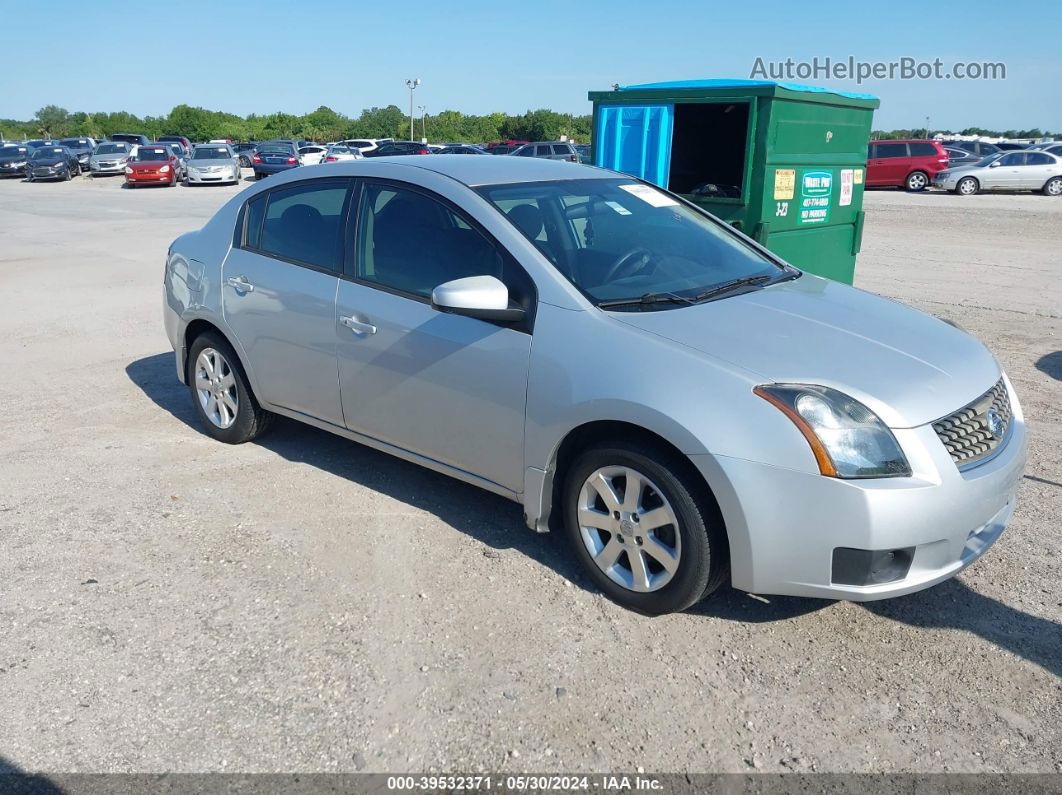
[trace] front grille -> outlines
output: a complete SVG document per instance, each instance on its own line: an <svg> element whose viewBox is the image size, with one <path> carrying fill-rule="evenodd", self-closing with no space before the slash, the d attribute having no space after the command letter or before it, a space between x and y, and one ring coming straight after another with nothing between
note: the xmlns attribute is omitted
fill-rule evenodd
<svg viewBox="0 0 1062 795"><path fill-rule="evenodd" d="M933 423L934 430L958 468L966 469L991 456L1006 440L1011 423L1012 415L1010 401L1004 381L1000 379L992 389L962 409Z"/></svg>

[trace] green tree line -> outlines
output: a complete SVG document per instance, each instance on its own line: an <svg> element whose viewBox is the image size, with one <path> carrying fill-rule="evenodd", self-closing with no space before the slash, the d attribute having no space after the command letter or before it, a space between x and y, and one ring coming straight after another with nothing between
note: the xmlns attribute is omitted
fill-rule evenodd
<svg viewBox="0 0 1062 795"><path fill-rule="evenodd" d="M908 129L901 129L888 131L876 130L872 132L871 139L876 140L905 139L931 137L939 133L945 136L956 135L994 137L1013 139L1036 138L1058 136L1060 133L1052 133L1039 128L1025 129L993 130L976 127L969 127L959 131L947 130L936 130L928 131L924 128Z"/></svg>
<svg viewBox="0 0 1062 795"><path fill-rule="evenodd" d="M325 106L301 116L281 112L265 115L252 114L246 117L182 104L173 108L168 115L139 117L126 112L70 112L53 104L43 107L28 121L0 119L0 133L6 139L12 139L85 135L101 140L115 133L140 133L153 139L166 134L183 135L194 141L225 139L248 141L276 138L300 138L318 141L331 141L352 138L410 138L409 117L396 105L364 109L357 118L348 117ZM562 134L582 143L590 140L591 117L558 113L547 109L538 109L519 115L496 113L480 116L450 110L414 119L414 135L417 140L424 134L430 141L484 142L508 139L533 140L557 140Z"/></svg>

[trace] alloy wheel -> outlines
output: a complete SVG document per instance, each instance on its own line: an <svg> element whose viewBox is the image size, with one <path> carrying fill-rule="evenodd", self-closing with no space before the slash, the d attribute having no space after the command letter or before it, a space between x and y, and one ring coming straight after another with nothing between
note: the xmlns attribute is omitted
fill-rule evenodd
<svg viewBox="0 0 1062 795"><path fill-rule="evenodd" d="M977 183L971 178L967 178L960 181L958 185L958 191L963 195L971 195L977 192Z"/></svg>
<svg viewBox="0 0 1062 795"><path fill-rule="evenodd" d="M626 466L609 466L597 469L584 482L579 495L578 522L581 539L596 566L609 578L626 589L641 593L654 592L666 586L673 578L678 569L681 555L681 540L676 513L659 487L641 472Z"/></svg>
<svg viewBox="0 0 1062 795"><path fill-rule="evenodd" d="M926 187L927 181L926 177L922 173L918 172L910 175L907 181L908 188L913 191L918 191L923 189Z"/></svg>
<svg viewBox="0 0 1062 795"><path fill-rule="evenodd" d="M1062 179L1058 178L1054 178L1047 183L1046 190L1047 194L1053 196L1057 196L1062 195Z"/></svg>
<svg viewBox="0 0 1062 795"><path fill-rule="evenodd" d="M209 347L203 349L197 358L194 371L194 384L203 413L214 426L220 429L227 429L235 422L239 406L239 401L235 377L230 364L218 350Z"/></svg>

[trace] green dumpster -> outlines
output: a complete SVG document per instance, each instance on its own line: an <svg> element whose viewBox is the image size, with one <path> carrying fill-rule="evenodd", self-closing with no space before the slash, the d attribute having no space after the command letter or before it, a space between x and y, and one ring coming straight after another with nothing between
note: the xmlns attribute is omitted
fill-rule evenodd
<svg viewBox="0 0 1062 795"><path fill-rule="evenodd" d="M880 104L877 97L784 83L737 79L684 81L635 85L588 93L594 107L592 150L594 164L627 173L678 193L734 225L789 262L812 273L848 283L853 281L856 254L860 248L864 215L862 204L867 150L873 111Z"/></svg>

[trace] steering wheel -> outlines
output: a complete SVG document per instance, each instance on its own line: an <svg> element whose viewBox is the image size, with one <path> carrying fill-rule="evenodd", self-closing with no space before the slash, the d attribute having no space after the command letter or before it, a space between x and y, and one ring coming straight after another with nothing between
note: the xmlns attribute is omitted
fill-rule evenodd
<svg viewBox="0 0 1062 795"><path fill-rule="evenodd" d="M609 268L601 283L606 285L615 279L635 274L646 264L651 256L651 252L643 247L635 247L618 257Z"/></svg>

